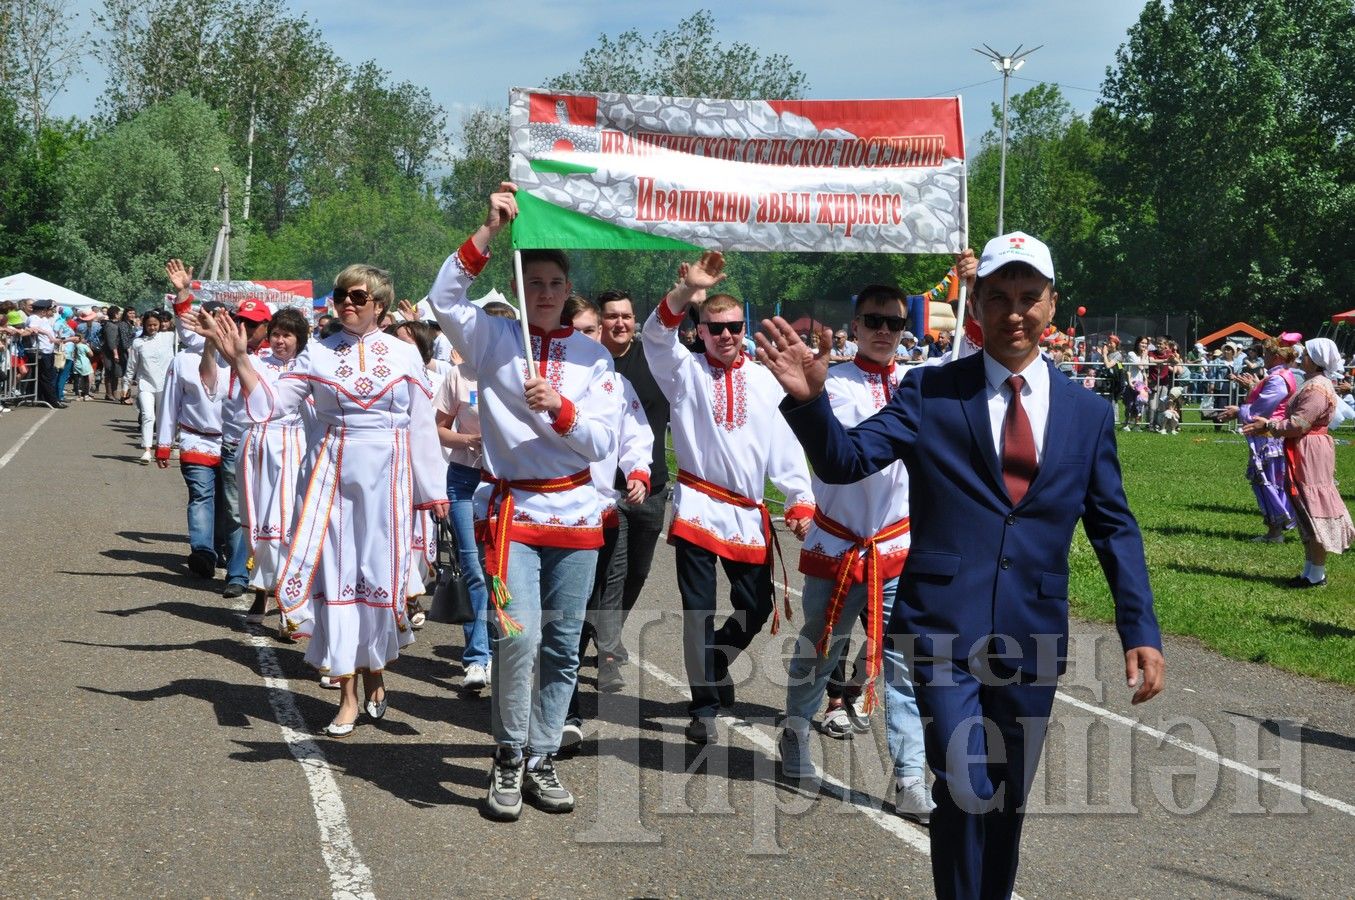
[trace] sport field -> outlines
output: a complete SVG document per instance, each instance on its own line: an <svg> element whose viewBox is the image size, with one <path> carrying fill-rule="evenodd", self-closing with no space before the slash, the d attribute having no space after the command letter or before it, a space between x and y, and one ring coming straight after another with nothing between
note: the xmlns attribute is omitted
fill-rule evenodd
<svg viewBox="0 0 1355 900"><path fill-rule="evenodd" d="M1158 617L1164 632L1195 637L1221 654L1355 686L1355 550L1327 559L1328 587L1309 590L1287 589L1282 584L1303 569L1302 545L1293 531L1285 545L1255 544L1249 540L1265 530L1245 473L1247 450L1237 434L1190 426L1176 436L1139 432L1117 432L1127 494L1143 531ZM1070 556L1072 612L1086 619L1113 621L1113 604L1094 552L1079 528ZM1338 479L1348 506L1355 509L1355 432L1343 428L1337 441ZM782 494L767 483L766 498L780 502ZM669 449L670 471L676 472L676 463Z"/></svg>
<svg viewBox="0 0 1355 900"><path fill-rule="evenodd" d="M1159 620L1164 632L1195 637L1219 653L1355 686L1355 551L1327 559L1328 587L1308 590L1287 589L1282 583L1301 571L1303 554L1295 532L1284 546L1249 542L1265 530L1245 475L1246 451L1242 438L1233 434L1193 429L1176 436L1137 432L1117 434L1128 499L1142 527ZM1113 621L1113 603L1094 553L1080 528L1070 556L1072 611L1082 618ZM1339 434L1337 477L1348 506L1355 507L1355 448L1348 428Z"/></svg>

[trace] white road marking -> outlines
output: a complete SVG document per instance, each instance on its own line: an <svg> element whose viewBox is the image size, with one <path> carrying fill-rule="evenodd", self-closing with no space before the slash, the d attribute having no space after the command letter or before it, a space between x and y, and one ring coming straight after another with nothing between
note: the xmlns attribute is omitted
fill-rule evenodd
<svg viewBox="0 0 1355 900"><path fill-rule="evenodd" d="M328 870L333 900L374 900L371 871L362 860L354 843L344 804L331 767L321 749L311 737L311 732L300 712L289 684L282 671L269 634L250 633L247 640L255 649L272 709L287 746L305 774L320 835L320 849ZM242 602L234 607L242 613L249 605Z"/></svg>
<svg viewBox="0 0 1355 900"><path fill-rule="evenodd" d="M1220 755L1211 750L1179 738L1130 718L1078 699L1062 691L1057 691L1056 698L1075 707L1152 736L1160 741L1190 752L1224 767L1293 793L1351 816L1355 816L1355 805L1346 802L1282 779L1270 773ZM792 586L788 589L797 596L803 596L801 592Z"/></svg>
<svg viewBox="0 0 1355 900"><path fill-rule="evenodd" d="M1355 805L1348 803L1279 778L1274 775L1220 755L1208 749L1181 739L1125 716L1106 710L1058 691L1057 698L1069 704L1117 723L1152 736L1162 742L1187 751L1225 767L1324 805L1351 816L1355 816Z"/></svg>
<svg viewBox="0 0 1355 900"><path fill-rule="evenodd" d="M24 433L15 445L2 457L0 457L0 468L5 467L25 444L39 429L45 422L53 416L56 410L50 410L33 424L28 431Z"/></svg>

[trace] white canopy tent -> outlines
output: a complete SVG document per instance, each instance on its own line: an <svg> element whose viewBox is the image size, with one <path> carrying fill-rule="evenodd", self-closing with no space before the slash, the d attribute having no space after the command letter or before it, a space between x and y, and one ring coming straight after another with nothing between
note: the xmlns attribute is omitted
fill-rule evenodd
<svg viewBox="0 0 1355 900"><path fill-rule="evenodd" d="M76 308L91 307L108 307L109 303L96 300L56 284L26 273L17 273L0 280L0 301L6 300L41 299L52 300L56 305Z"/></svg>

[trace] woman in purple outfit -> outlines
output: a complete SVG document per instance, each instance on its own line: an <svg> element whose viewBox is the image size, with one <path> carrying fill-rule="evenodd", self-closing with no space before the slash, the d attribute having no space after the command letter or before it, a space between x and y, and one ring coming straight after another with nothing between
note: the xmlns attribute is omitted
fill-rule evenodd
<svg viewBox="0 0 1355 900"><path fill-rule="evenodd" d="M1249 458L1247 473L1267 528L1266 534L1252 539L1257 542L1283 543L1285 531L1294 527L1294 510L1290 496L1290 486L1284 441L1279 437L1256 434L1248 437ZM1298 355L1293 346L1283 345L1275 338L1269 338L1262 345L1266 376L1255 383L1246 376L1234 376L1234 380L1251 388L1245 402L1239 406L1227 406L1219 415L1220 422L1236 419L1244 426L1254 421L1286 417L1288 402L1298 389L1296 379L1290 367Z"/></svg>

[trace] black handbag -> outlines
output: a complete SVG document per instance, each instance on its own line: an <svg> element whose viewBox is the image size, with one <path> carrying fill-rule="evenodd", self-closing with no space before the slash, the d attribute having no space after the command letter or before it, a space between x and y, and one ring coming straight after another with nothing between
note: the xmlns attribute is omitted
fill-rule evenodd
<svg viewBox="0 0 1355 900"><path fill-rule="evenodd" d="M426 614L428 620L446 624L464 624L472 622L476 617L473 609L468 582L459 560L456 538L449 519L436 519L437 535L437 549L435 565L437 573L437 582L431 605Z"/></svg>

